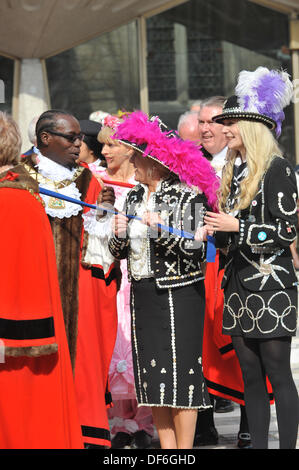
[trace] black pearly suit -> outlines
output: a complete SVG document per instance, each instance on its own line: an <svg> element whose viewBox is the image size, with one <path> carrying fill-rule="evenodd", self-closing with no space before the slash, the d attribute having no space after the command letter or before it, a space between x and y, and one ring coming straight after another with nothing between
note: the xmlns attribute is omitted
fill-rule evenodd
<svg viewBox="0 0 299 470"><path fill-rule="evenodd" d="M138 403L144 406L163 406L202 409L211 407L208 393L202 371L202 344L205 304L204 275L201 268L201 262L205 257L205 244L181 237L163 230L154 237L149 229L140 240L141 252L144 256L140 268L140 275L136 268L136 249L134 253L134 236L138 231L138 227L133 228L135 220L129 223L129 237L122 239L113 236L109 243L110 250L117 259L128 258L128 271L131 282L131 307L132 347L136 393ZM141 216L147 201L153 204L152 211L159 212L166 225L194 233L198 226L203 224L203 218L208 207L205 196L197 193L175 179L170 178L162 183L155 193L147 200L146 188L142 185L135 186L126 197L125 213ZM142 273L145 265L147 276Z"/></svg>
<svg viewBox="0 0 299 470"><path fill-rule="evenodd" d="M296 238L297 214L297 190L296 179L293 169L287 159L275 157L260 182L258 191L248 208L241 210L237 216L240 222L240 228L239 233L231 234L220 233L216 234L217 244L221 246L228 245L228 250L222 286L225 294L225 299L223 319L223 332L230 335L242 335L250 337L268 337L291 336L296 334L297 309L297 279L289 246ZM237 189L246 172L246 163L236 169L232 183L231 193L227 202L228 207L233 205Z"/></svg>

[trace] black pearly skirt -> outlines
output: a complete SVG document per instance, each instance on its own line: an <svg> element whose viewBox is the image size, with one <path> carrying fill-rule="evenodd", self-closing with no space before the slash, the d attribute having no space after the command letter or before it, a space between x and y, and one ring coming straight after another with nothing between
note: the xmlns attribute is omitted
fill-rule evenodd
<svg viewBox="0 0 299 470"><path fill-rule="evenodd" d="M202 344L204 323L205 293L203 281L177 288L157 289L154 278L132 281L131 297L132 345L135 383L137 400L140 406L167 406L177 408L188 408L203 409L211 407L208 393L202 371Z"/></svg>
<svg viewBox="0 0 299 470"><path fill-rule="evenodd" d="M296 335L297 327L297 311L298 295L297 286L292 287L279 290L272 290L250 291L243 286L237 274L234 269L224 291L223 330L223 334L234 336L241 336L249 338L268 339L286 336L292 336Z"/></svg>

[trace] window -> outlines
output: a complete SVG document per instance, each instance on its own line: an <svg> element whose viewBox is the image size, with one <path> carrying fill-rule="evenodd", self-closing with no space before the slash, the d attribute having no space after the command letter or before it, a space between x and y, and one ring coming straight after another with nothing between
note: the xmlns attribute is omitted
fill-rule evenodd
<svg viewBox="0 0 299 470"><path fill-rule="evenodd" d="M79 119L87 119L93 111L101 110L110 113L114 113L122 109L130 111L139 107L139 89L138 66L137 37L136 26L135 22L120 28L110 33L106 33L101 36L46 60L51 102L53 108L65 109L71 112Z"/></svg>
<svg viewBox="0 0 299 470"><path fill-rule="evenodd" d="M0 57L0 111L4 111L10 114L12 113L12 108L13 86L14 64L14 61L8 58Z"/></svg>
<svg viewBox="0 0 299 470"><path fill-rule="evenodd" d="M147 20L148 52L148 74L150 113L159 115L169 127L176 128L179 116L189 108L192 102L215 95L229 96L233 94L239 72L244 69L253 70L262 65L271 68L283 68L291 74L291 56L288 49L289 37L289 29L288 16L245 0L190 0L190 1ZM288 106L285 111L286 116L281 137L279 142L288 157L295 162L295 151L293 125L293 106Z"/></svg>

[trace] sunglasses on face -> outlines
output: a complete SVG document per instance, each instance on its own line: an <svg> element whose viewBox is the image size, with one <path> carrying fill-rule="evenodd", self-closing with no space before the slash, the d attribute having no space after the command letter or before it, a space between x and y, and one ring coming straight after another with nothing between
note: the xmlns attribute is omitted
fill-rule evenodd
<svg viewBox="0 0 299 470"><path fill-rule="evenodd" d="M54 135L65 138L65 139L74 144L77 141L75 140L79 140L82 141L84 138L84 134L82 133L73 135L61 133L56 131L50 130L46 130L46 132L47 132Z"/></svg>

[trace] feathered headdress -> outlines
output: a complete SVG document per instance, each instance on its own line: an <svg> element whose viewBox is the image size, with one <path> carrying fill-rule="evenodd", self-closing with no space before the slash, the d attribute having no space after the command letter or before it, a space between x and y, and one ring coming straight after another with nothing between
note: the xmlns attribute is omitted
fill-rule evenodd
<svg viewBox="0 0 299 470"><path fill-rule="evenodd" d="M116 129L121 122L123 122L123 120L124 116L128 116L130 113L130 112L118 110L117 114L108 114L104 117L102 122L104 127L108 127L114 130L116 130Z"/></svg>
<svg viewBox="0 0 299 470"><path fill-rule="evenodd" d="M222 114L214 117L212 121L221 122L227 118L234 118L261 122L271 129L275 129L277 137L280 135L282 123L285 117L283 110L286 106L290 104L293 94L293 86L288 73L277 70L270 70L265 67L258 67L254 72L244 71L240 72L234 95L228 99L224 106Z"/></svg>
<svg viewBox="0 0 299 470"><path fill-rule="evenodd" d="M190 186L195 186L204 192L211 207L216 211L217 205L217 190L219 186L219 181L214 170L207 159L203 155L199 147L192 142L187 140L182 140L175 131L170 131L164 123L157 117L149 118L143 111L135 111L124 118L124 122L118 126L115 133L112 137L131 147L140 152L143 156L152 158L167 168L178 176L180 180Z"/></svg>
<svg viewBox="0 0 299 470"><path fill-rule="evenodd" d="M116 129L118 125L122 122L118 116L108 114L108 115L104 117L103 121L103 125L104 127L108 127L114 130Z"/></svg>

